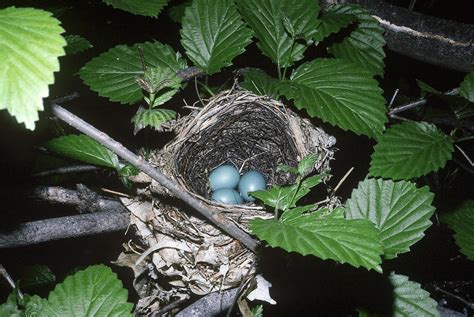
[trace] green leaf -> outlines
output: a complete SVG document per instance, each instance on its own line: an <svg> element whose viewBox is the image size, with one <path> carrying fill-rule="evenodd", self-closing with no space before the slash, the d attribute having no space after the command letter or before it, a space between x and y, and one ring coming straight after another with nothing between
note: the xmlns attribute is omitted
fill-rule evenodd
<svg viewBox="0 0 474 317"><path fill-rule="evenodd" d="M384 133L375 146L370 166L370 175L396 179L409 179L424 175L443 167L451 157L453 150L452 138L444 133L433 125L425 122L405 122L391 127Z"/></svg>
<svg viewBox="0 0 474 317"><path fill-rule="evenodd" d="M410 246L420 240L424 235L424 231L433 223L429 220L436 209L431 205L434 195L429 191L428 187L417 188L413 183L405 181L394 182L390 180L374 179L367 179L362 182L360 182L358 188L353 191L351 197L346 203L346 217L349 219L366 219L371 221L379 231L381 240L383 244L385 258L389 259L397 257L398 254L410 251Z"/></svg>
<svg viewBox="0 0 474 317"><path fill-rule="evenodd" d="M303 53L307 47L307 45L296 42L297 38L305 39L308 42L314 34L319 23L316 18L319 11L319 7L318 2L310 0L297 1L283 0L242 0L237 2L239 10L246 21L251 27L255 36L259 39L258 46L263 54L270 58L279 68L291 66L295 62L303 58ZM295 34L296 38L287 32L289 25Z"/></svg>
<svg viewBox="0 0 474 317"><path fill-rule="evenodd" d="M465 77L463 81L460 85L460 95L465 98L471 102L474 102L474 70L471 70Z"/></svg>
<svg viewBox="0 0 474 317"><path fill-rule="evenodd" d="M135 134L142 129L146 127L150 127L160 132L162 124L170 121L175 119L177 114L175 111L167 109L148 109L140 108L136 114L132 117L131 122L134 123L135 128L134 131Z"/></svg>
<svg viewBox="0 0 474 317"><path fill-rule="evenodd" d="M21 277L18 283L18 287L22 289L32 287L46 285L54 283L56 281L56 277L49 268L45 265L33 265L26 268Z"/></svg>
<svg viewBox="0 0 474 317"><path fill-rule="evenodd" d="M184 16L186 7L190 6L192 2L191 0L186 0L185 2L171 7L168 10L168 15L173 22L180 23L181 25L182 19Z"/></svg>
<svg viewBox="0 0 474 317"><path fill-rule="evenodd" d="M12 292L8 297L5 303L1 304L0 307L0 316L17 317L23 317L24 315L18 307L17 302L17 298L14 292Z"/></svg>
<svg viewBox="0 0 474 317"><path fill-rule="evenodd" d="M474 200L467 200L457 209L454 212L442 215L441 220L445 223L455 232L454 236L456 243L460 248L461 253L463 253L470 260L474 261Z"/></svg>
<svg viewBox="0 0 474 317"><path fill-rule="evenodd" d="M241 18L233 1L231 0L194 0L191 6L187 7L182 22L181 39L181 43L186 50L186 53L191 60L208 74L219 72L221 68L232 65L232 59L245 51L245 47L251 42L251 30L246 27Z"/></svg>
<svg viewBox="0 0 474 317"><path fill-rule="evenodd" d="M378 231L368 220L352 220L328 218L321 218L317 211L308 215L304 214L284 221L255 219L251 222L251 227L252 233L256 234L260 239L267 241L270 246L275 247L279 247L289 252L296 252L303 255L310 254L325 259L331 259L343 263L348 263L356 267L362 266L368 269L374 269L381 272L380 262L381 262L382 247L378 237Z"/></svg>
<svg viewBox="0 0 474 317"><path fill-rule="evenodd" d="M263 305L258 305L254 307L251 310L252 317L263 317Z"/></svg>
<svg viewBox="0 0 474 317"><path fill-rule="evenodd" d="M317 156L314 154L309 154L303 158L298 164L297 170L298 168L298 174L303 175L312 171L314 168L315 162L316 164Z"/></svg>
<svg viewBox="0 0 474 317"><path fill-rule="evenodd" d="M332 45L328 51L336 57L352 62L373 74L383 76L384 70L384 62L385 54L383 48L385 41L383 37L384 30L379 24L377 20L371 16L369 12L358 5L348 4L330 6L328 12L334 13L351 14L357 16L358 20L358 26L353 32L340 43Z"/></svg>
<svg viewBox="0 0 474 317"><path fill-rule="evenodd" d="M48 303L43 308L39 316L125 316L132 316L131 311L134 305L127 302L128 293L115 273L109 268L103 265L91 266L68 277L49 294Z"/></svg>
<svg viewBox="0 0 474 317"><path fill-rule="evenodd" d="M433 94L437 95L441 93L426 83L420 80L416 79L416 82L421 91L421 95L424 97L425 96L428 94Z"/></svg>
<svg viewBox="0 0 474 317"><path fill-rule="evenodd" d="M133 104L143 99L142 88L136 83L136 76L144 76L144 70L140 57L139 50L143 48L144 61L148 68L162 68L169 69L175 73L187 67L186 61L169 46L156 42L138 43L131 47L123 45L119 45L102 54L88 62L80 71L80 76L84 83L101 96L109 98L111 101L115 101L125 104Z"/></svg>
<svg viewBox="0 0 474 317"><path fill-rule="evenodd" d="M376 139L382 132L385 122L387 122L385 100L382 95L382 90L378 87L378 83L372 78L370 73L353 64L337 59L319 59L306 63L297 68L293 73L290 81L283 82L279 91L287 97L295 100L295 106L299 109L305 109L311 117L316 116L345 130L350 130L358 134L363 134Z"/></svg>
<svg viewBox="0 0 474 317"><path fill-rule="evenodd" d="M111 6L116 9L120 9L129 12L133 14L147 16L155 17L159 15L164 6L166 6L169 0L149 0L145 1L141 0L103 0L103 2Z"/></svg>
<svg viewBox="0 0 474 317"><path fill-rule="evenodd" d="M9 7L5 9L0 9L0 59L1 63L0 72L0 110L5 109L20 123L24 123L27 129L34 130L35 123L38 119L38 112L43 110L43 99L49 95L48 85L54 83L54 72L59 70L58 57L63 56L66 42L60 34L64 32L58 20L52 17L51 13L37 9Z"/></svg>
<svg viewBox="0 0 474 317"><path fill-rule="evenodd" d="M276 79L266 74L263 70L251 69L244 73L244 80L241 84L242 88L246 89L260 95L264 96L268 96L276 100L279 96L278 87L279 89L280 82Z"/></svg>
<svg viewBox="0 0 474 317"><path fill-rule="evenodd" d="M408 277L401 275L397 275L392 272L389 277L390 281L393 286L393 317L412 316L439 316L439 313L437 309L437 302L431 298L429 293L421 288L421 285L415 282L409 281Z"/></svg>
<svg viewBox="0 0 474 317"><path fill-rule="evenodd" d="M70 55L79 53L93 47L91 43L86 39L78 35L74 35L70 34L69 35L65 35L65 37L67 44L66 49L65 47L66 54Z"/></svg>
<svg viewBox="0 0 474 317"><path fill-rule="evenodd" d="M356 15L331 12L324 12L320 17L321 22L317 28L315 33L313 37L314 41L319 42L321 41L333 33L337 33L342 29L348 26L355 21L357 21Z"/></svg>
<svg viewBox="0 0 474 317"><path fill-rule="evenodd" d="M289 208L295 207L296 203L307 194L309 193L311 189L320 183L325 176L324 173L320 175L316 175L309 177L302 181L300 185L296 184L289 186L274 186L264 191L257 191L251 192L251 196L255 197L262 201L266 205L275 208L279 210L285 210Z"/></svg>
<svg viewBox="0 0 474 317"><path fill-rule="evenodd" d="M81 134L82 135L70 135L57 138L49 141L46 146L50 150L64 156L77 160L96 165L114 168L116 169L119 167L119 163L117 155L96 141L89 137Z"/></svg>

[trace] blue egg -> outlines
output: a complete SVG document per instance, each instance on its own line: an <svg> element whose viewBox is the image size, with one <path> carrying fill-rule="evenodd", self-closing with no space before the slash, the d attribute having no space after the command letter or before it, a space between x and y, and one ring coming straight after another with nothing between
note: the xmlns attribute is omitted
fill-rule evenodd
<svg viewBox="0 0 474 317"><path fill-rule="evenodd" d="M239 190L242 197L245 201L253 201L256 199L249 195L249 192L260 190L266 190L266 182L262 174L256 171L249 171L242 176L239 183Z"/></svg>
<svg viewBox="0 0 474 317"><path fill-rule="evenodd" d="M211 199L212 201L216 201L225 204L234 205L243 203L242 197L240 195L236 190L230 189L220 189L212 193Z"/></svg>
<svg viewBox="0 0 474 317"><path fill-rule="evenodd" d="M212 191L216 191L220 189L225 189L225 188L229 189L236 188L238 184L240 179L240 175L238 171L234 166L228 165L223 165L213 170L210 174L209 179L210 187Z"/></svg>

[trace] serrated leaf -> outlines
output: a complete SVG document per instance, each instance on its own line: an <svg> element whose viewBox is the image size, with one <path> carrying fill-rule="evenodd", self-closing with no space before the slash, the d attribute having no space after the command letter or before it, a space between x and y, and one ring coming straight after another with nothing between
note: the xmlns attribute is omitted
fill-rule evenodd
<svg viewBox="0 0 474 317"><path fill-rule="evenodd" d="M49 141L46 145L48 149L66 157L77 160L96 165L108 167L117 169L119 167L119 163L117 155L96 141L89 137L81 134L82 135L69 135L60 137Z"/></svg>
<svg viewBox="0 0 474 317"><path fill-rule="evenodd" d="M262 0L258 1L248 0L242 0L237 3L240 11L245 20L251 27L255 35L259 41L257 44L264 55L268 57L280 68L291 66L295 62L303 58L303 53L307 47L307 45L299 43L286 31L284 23L290 25L297 37L309 41L313 35L319 22L316 18L319 11L319 7L318 2L310 0L299 1L281 0Z"/></svg>
<svg viewBox="0 0 474 317"><path fill-rule="evenodd" d="M187 56L206 73L211 74L218 72L222 68L231 65L234 58L244 52L246 47L251 41L251 30L246 27L241 18L233 1L231 0L194 0L191 6L187 7L182 22L181 39L181 43L186 50Z"/></svg>
<svg viewBox="0 0 474 317"><path fill-rule="evenodd" d="M386 113L385 100L382 95L382 90L378 87L378 83L372 78L370 73L353 64L337 59L318 59L306 63L297 68L291 76L291 81L282 82L280 90L286 97L294 100L297 108L306 110L311 117L316 116L327 122L346 130L376 138L380 135L387 119Z"/></svg>
<svg viewBox="0 0 474 317"><path fill-rule="evenodd" d="M162 124L170 121L175 119L177 114L175 111L167 109L148 109L140 108L136 114L132 117L131 121L135 126L135 134L142 129L146 127L150 127L156 130L160 130Z"/></svg>
<svg viewBox="0 0 474 317"><path fill-rule="evenodd" d="M188 7L193 2L190 0L186 0L186 1L180 4L176 5L173 6L168 9L168 15L173 22L180 23L181 25L182 19L184 16L186 7Z"/></svg>
<svg viewBox="0 0 474 317"><path fill-rule="evenodd" d="M46 265L32 265L34 266L27 267L23 273L18 283L18 287L23 288L21 289L32 287L50 284L54 283L56 279L55 275L52 272Z"/></svg>
<svg viewBox="0 0 474 317"><path fill-rule="evenodd" d="M37 295L30 296L30 295L25 294L24 297L24 304L25 308L23 316L30 317L38 316L41 317L40 313L45 305L47 305L47 300L42 298ZM0 314L0 316L4 316L2 315Z"/></svg>
<svg viewBox="0 0 474 317"><path fill-rule="evenodd" d="M417 188L413 183L405 181L394 182L390 180L374 179L367 179L362 182L360 182L358 188L353 191L351 197L346 203L346 217L349 219L366 219L371 221L379 231L381 240L383 244L385 258L389 259L397 257L398 254L410 251L410 246L420 240L424 235L424 231L433 223L429 220L436 209L431 205L434 196L427 187Z"/></svg>
<svg viewBox="0 0 474 317"><path fill-rule="evenodd" d="M251 192L251 196L255 197L262 201L266 205L275 208L279 210L284 210L295 207L296 203L307 194L309 193L311 189L320 183L325 176L324 173L320 175L316 175L309 177L302 181L300 185L296 184L289 186L274 186L264 191L257 191Z"/></svg>
<svg viewBox="0 0 474 317"><path fill-rule="evenodd" d="M318 18L322 21L318 26L314 35L313 34L313 38L316 43L321 41L330 35L338 32L342 29L348 26L355 21L357 21L356 15L331 12L325 12Z"/></svg>
<svg viewBox="0 0 474 317"><path fill-rule="evenodd" d="M384 30L379 24L377 20L371 16L369 12L358 5L350 4L343 4L341 5L335 5L328 8L328 12L336 13L349 14L355 15L358 20L358 26L353 32L340 43L334 44L328 49L330 53L337 57L354 63L364 69L368 70L373 74L383 76L384 70L384 62L385 54L383 48L386 42L383 36Z"/></svg>
<svg viewBox="0 0 474 317"><path fill-rule="evenodd" d="M471 102L474 102L474 70L471 70L465 77L463 81L460 85L460 90L459 92L461 96L465 98Z"/></svg>
<svg viewBox="0 0 474 317"><path fill-rule="evenodd" d="M262 96L268 96L275 99L279 97L279 93L278 90L280 82L276 79L270 76L263 71L255 69L251 69L244 73L244 80L241 84L241 87Z"/></svg>
<svg viewBox="0 0 474 317"><path fill-rule="evenodd" d="M440 92L432 87L426 83L420 80L416 79L416 82L421 91L421 95L424 96L425 96L428 94L440 94Z"/></svg>
<svg viewBox="0 0 474 317"><path fill-rule="evenodd" d="M91 43L86 39L78 35L69 34L64 37L66 39L67 45L65 49L66 53L66 54L70 55L79 53L93 47Z"/></svg>
<svg viewBox="0 0 474 317"><path fill-rule="evenodd" d="M103 2L111 6L116 9L120 9L129 12L133 14L154 17L158 16L161 11L167 4L169 0L149 0L145 1L141 0L103 0Z"/></svg>
<svg viewBox="0 0 474 317"><path fill-rule="evenodd" d="M0 110L5 109L20 123L24 123L27 129L34 130L35 123L38 119L38 112L43 110L43 99L49 95L48 85L54 83L54 72L59 70L58 57L65 55L64 48L66 42L60 34L65 31L60 27L60 22L48 12L39 9L10 7L5 9L0 9L0 59L1 63L0 74Z"/></svg>
<svg viewBox="0 0 474 317"><path fill-rule="evenodd" d="M109 268L103 265L95 265L78 272L73 275L66 278L63 283L58 284L54 290L48 295L48 304L43 307L40 316L79 316L83 317L88 316L132 316L131 311L134 305L127 302L128 293L115 273Z"/></svg>
<svg viewBox="0 0 474 317"><path fill-rule="evenodd" d="M119 45L102 54L88 62L80 71L80 76L84 83L101 96L109 98L111 101L115 101L125 104L133 104L143 99L142 88L136 83L136 76L144 76L144 69L140 58L139 49L143 50L145 64L151 68L164 68L169 69L175 73L187 67L186 61L169 46L156 42L138 43L131 47L123 45Z"/></svg>
<svg viewBox="0 0 474 317"><path fill-rule="evenodd" d="M21 311L18 307L17 302L17 298L14 292L12 292L7 298L6 302L0 305L0 316L19 317L23 317L24 314Z"/></svg>
<svg viewBox="0 0 474 317"><path fill-rule="evenodd" d="M312 171L314 168L315 163L317 159L317 156L314 154L310 154L306 156L298 163L298 167L297 167L299 175L304 175Z"/></svg>
<svg viewBox="0 0 474 317"><path fill-rule="evenodd" d="M442 215L441 220L445 223L455 232L454 236L456 243L460 248L461 253L463 253L470 260L474 261L474 200L467 200L457 209L451 213L446 214Z"/></svg>
<svg viewBox="0 0 474 317"><path fill-rule="evenodd" d="M375 146L369 170L371 176L398 179L410 179L424 175L443 167L451 157L453 150L453 142L451 137L445 134L434 125L424 122L405 122L391 127L384 133Z"/></svg>
<svg viewBox="0 0 474 317"><path fill-rule="evenodd" d="M397 275L392 272L389 277L390 281L393 286L393 317L412 316L439 316L439 313L437 309L437 302L431 298L428 292L421 288L421 285L415 282L409 281L408 277L401 275Z"/></svg>
<svg viewBox="0 0 474 317"><path fill-rule="evenodd" d="M356 267L363 267L381 272L380 262L381 262L382 247L378 237L378 231L368 220L354 220L327 218L318 219L314 217L313 213L308 215L303 214L298 217L293 217L287 221L265 220L258 218L253 220L250 226L253 233L273 247L279 247L289 252L296 252L303 255L313 255L325 259L331 259L343 263L348 263Z"/></svg>

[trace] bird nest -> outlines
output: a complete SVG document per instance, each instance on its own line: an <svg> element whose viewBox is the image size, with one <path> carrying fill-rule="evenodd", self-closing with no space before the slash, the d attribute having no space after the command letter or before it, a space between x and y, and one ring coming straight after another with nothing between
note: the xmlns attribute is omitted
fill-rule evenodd
<svg viewBox="0 0 474 317"><path fill-rule="evenodd" d="M253 203L232 206L211 202L208 181L209 172L223 164L233 165L242 173L252 170L261 171L269 186L293 183L295 175L277 170L278 165L296 166L299 160L312 153L318 157L311 172L329 173L329 161L333 158L334 138L271 98L240 90L230 90L222 92L209 100L203 108L197 108L190 114L178 120L173 128L177 136L162 149L152 153L149 160L186 190L210 209L221 213L248 232L248 224L254 217L271 218L272 214L267 213L261 206ZM151 200L123 200L132 212L131 223L136 226L139 243L128 243L116 263L132 267L135 273L135 287L142 298L138 308L143 313L179 299L188 298L191 294L202 295L215 291L237 287L247 277L255 273L255 254L249 251L238 241L228 236L176 199L163 186L140 174L134 181L138 183L146 183L140 194L150 193Z"/></svg>

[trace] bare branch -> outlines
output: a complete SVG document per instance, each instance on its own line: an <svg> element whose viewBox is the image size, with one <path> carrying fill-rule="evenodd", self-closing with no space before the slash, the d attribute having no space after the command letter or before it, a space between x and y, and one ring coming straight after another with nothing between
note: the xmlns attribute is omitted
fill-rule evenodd
<svg viewBox="0 0 474 317"><path fill-rule="evenodd" d="M258 242L251 237L244 231L223 215L215 211L211 210L201 201L194 197L175 182L170 179L159 170L154 168L152 165L142 158L137 156L118 142L114 140L107 135L60 106L56 104L51 104L52 111L57 117L95 140L99 142L125 160L145 173L166 188L175 196L193 208L219 228L234 238L238 240L249 249L256 253Z"/></svg>
<svg viewBox="0 0 474 317"><path fill-rule="evenodd" d="M32 174L32 177L43 177L55 175L62 175L75 173L79 173L100 170L101 168L96 166L90 165L75 165L73 166L69 166L61 167L54 169L47 170L39 172Z"/></svg>
<svg viewBox="0 0 474 317"><path fill-rule="evenodd" d="M377 0L321 0L321 4L323 9L331 4L338 3L352 3L359 4L368 10L379 22L385 30L384 36L389 49L396 52L424 62L460 71L467 72L474 68L474 25L466 24L424 15L391 5L383 1Z"/></svg>

